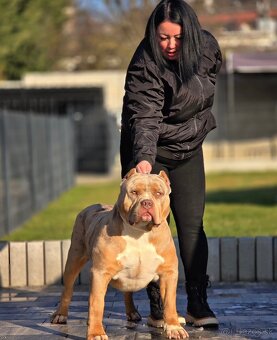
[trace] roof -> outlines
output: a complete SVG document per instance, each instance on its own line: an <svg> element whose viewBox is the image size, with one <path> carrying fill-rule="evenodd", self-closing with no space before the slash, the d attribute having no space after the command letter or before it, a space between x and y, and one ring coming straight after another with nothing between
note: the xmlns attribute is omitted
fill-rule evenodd
<svg viewBox="0 0 277 340"><path fill-rule="evenodd" d="M229 68L228 66L229 72L248 73L277 73L277 51L273 51L269 52L235 52L229 55L228 60Z"/></svg>

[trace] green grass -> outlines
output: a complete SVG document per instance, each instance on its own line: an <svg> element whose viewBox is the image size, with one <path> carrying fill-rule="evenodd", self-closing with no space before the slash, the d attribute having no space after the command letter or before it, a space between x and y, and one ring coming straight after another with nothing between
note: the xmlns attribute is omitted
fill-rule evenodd
<svg viewBox="0 0 277 340"><path fill-rule="evenodd" d="M253 172L251 173L233 173L211 174L207 176L207 201L204 222L206 230L208 236L214 237L229 236L273 236L277 235L277 172Z"/></svg>
<svg viewBox="0 0 277 340"><path fill-rule="evenodd" d="M234 236L238 237L243 236L256 236L277 235L277 172L253 172L251 173L219 173L207 175L207 196L204 223L207 236L211 237ZM112 204L116 201L119 190L119 181L114 181L105 183L82 185L78 185L62 195L58 199L51 203L43 210L35 215L20 228L9 235L2 237L2 240L22 241L23 240L47 240L66 239L70 238L73 224L77 213L85 207L91 204L98 203L103 203ZM176 235L175 221L171 218L171 227L173 235Z"/></svg>

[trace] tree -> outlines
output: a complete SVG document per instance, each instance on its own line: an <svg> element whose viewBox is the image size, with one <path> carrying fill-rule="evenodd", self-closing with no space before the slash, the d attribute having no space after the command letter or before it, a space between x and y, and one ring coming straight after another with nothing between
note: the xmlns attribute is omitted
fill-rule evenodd
<svg viewBox="0 0 277 340"><path fill-rule="evenodd" d="M55 53L59 47L61 37L60 32L66 19L66 7L70 5L72 1L68 0L0 0L0 6L1 10L0 15L0 38L1 42L0 51L0 78L9 79L19 79L24 72L29 71L41 71L49 69L56 62Z"/></svg>
<svg viewBox="0 0 277 340"><path fill-rule="evenodd" d="M135 49L144 36L145 27L149 16L155 5L159 1L155 0L101 0L86 0L88 1L79 0L79 4L82 4L84 9L90 13L91 20L89 25L87 21L87 33L86 37L78 35L81 40L89 40L86 53L90 51L91 58L94 62L86 67L96 69L111 69L115 68L119 69L126 68Z"/></svg>

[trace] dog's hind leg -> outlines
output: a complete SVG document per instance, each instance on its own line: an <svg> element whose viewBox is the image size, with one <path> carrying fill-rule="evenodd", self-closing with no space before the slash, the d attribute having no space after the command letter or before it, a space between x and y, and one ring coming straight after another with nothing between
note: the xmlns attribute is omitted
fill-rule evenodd
<svg viewBox="0 0 277 340"><path fill-rule="evenodd" d="M128 321L137 322L141 321L141 316L138 311L134 304L133 297L133 293L131 292L125 292L124 295L125 306L127 319Z"/></svg>

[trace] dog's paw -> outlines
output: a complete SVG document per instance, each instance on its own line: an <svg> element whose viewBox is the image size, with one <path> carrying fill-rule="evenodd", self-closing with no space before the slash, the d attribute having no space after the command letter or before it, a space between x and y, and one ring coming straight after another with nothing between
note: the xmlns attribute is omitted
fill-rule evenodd
<svg viewBox="0 0 277 340"><path fill-rule="evenodd" d="M67 316L61 315L63 314L54 313L50 318L50 322L53 324L66 324L67 322Z"/></svg>
<svg viewBox="0 0 277 340"><path fill-rule="evenodd" d="M166 334L167 338L172 339L184 339L189 337L189 335L183 327L175 325L169 325L165 324L164 326L164 330Z"/></svg>
<svg viewBox="0 0 277 340"><path fill-rule="evenodd" d="M108 340L108 336L105 334L101 335L90 335L92 336L88 335L87 337L87 340Z"/></svg>
<svg viewBox="0 0 277 340"><path fill-rule="evenodd" d="M125 316L127 316L127 321L133 322L137 322L141 321L142 317L141 319L141 316L138 311L134 311L130 313L129 313Z"/></svg>

